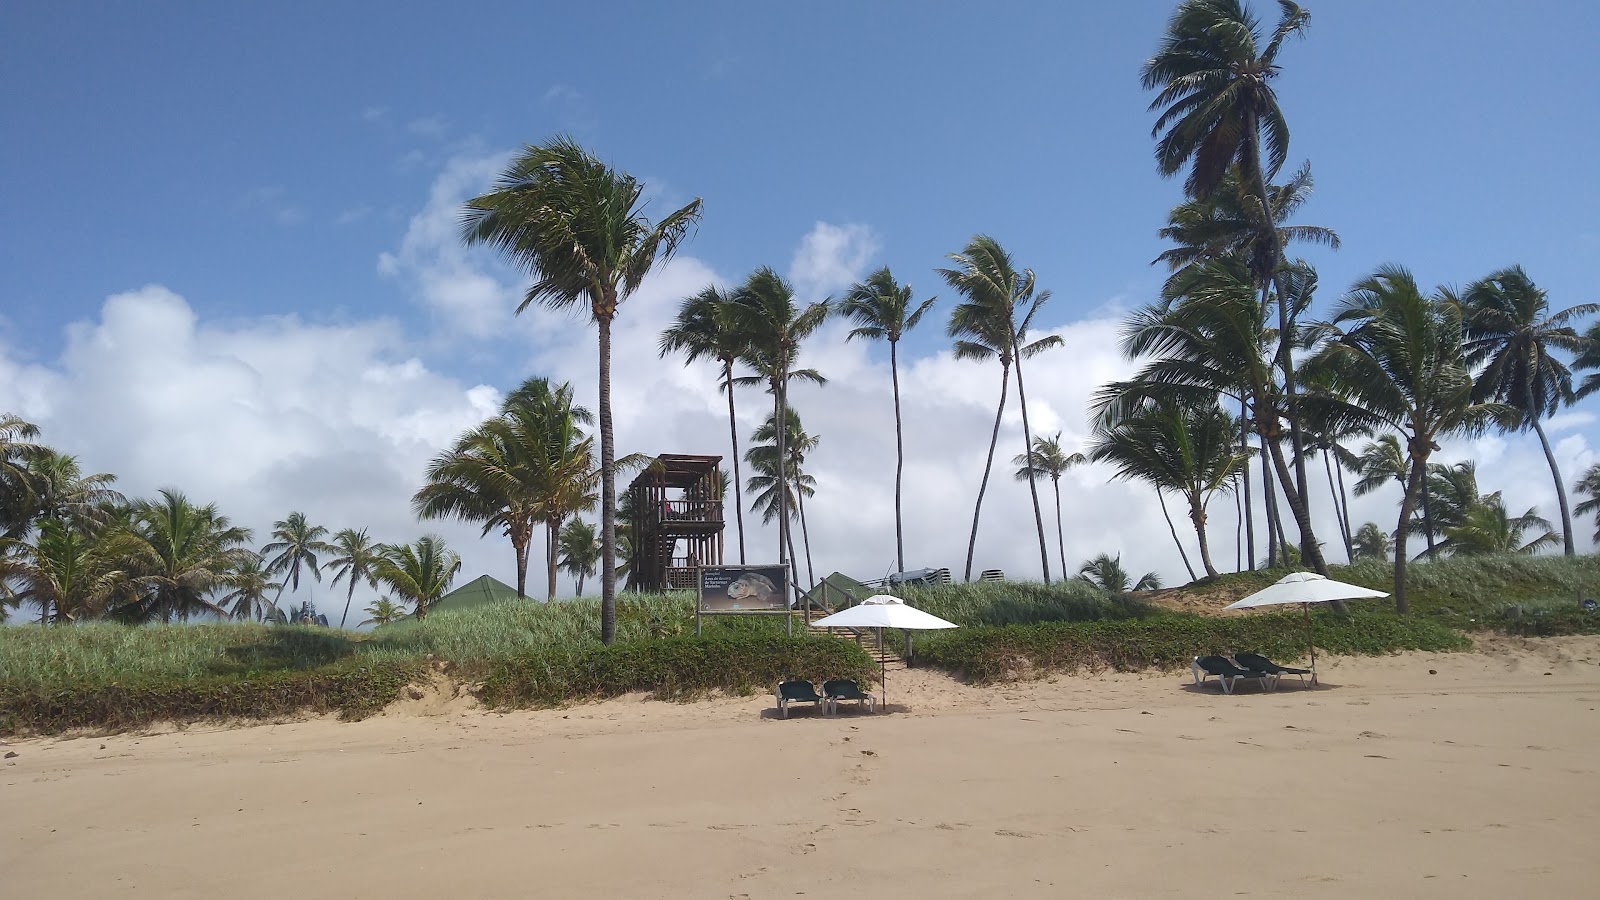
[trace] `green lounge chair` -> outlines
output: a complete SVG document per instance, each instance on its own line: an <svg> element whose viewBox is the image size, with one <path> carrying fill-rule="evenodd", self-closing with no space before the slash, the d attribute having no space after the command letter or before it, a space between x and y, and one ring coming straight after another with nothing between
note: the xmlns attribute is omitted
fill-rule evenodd
<svg viewBox="0 0 1600 900"><path fill-rule="evenodd" d="M1196 685L1202 685L1207 677L1217 677L1224 693L1233 694L1240 680L1256 681L1261 684L1263 691L1269 687L1271 679L1266 673L1242 669L1223 656L1207 656L1195 657L1191 666Z"/></svg>
<svg viewBox="0 0 1600 900"><path fill-rule="evenodd" d="M789 680L779 684L776 692L778 709L782 718L787 718L788 707L791 702L809 702L815 704L821 704L825 715L827 711L827 699L816 692L815 687L810 681L802 680Z"/></svg>
<svg viewBox="0 0 1600 900"><path fill-rule="evenodd" d="M827 702L832 708L833 712L837 712L839 700L853 700L858 702L858 707L864 702L869 712L875 712L875 696L869 692L863 692L855 681L842 679L827 681L823 687L823 694Z"/></svg>
<svg viewBox="0 0 1600 900"><path fill-rule="evenodd" d="M1281 666L1258 654L1248 653L1239 653L1234 655L1234 660L1242 667L1248 670L1260 672L1270 676L1273 689L1277 688L1279 682L1284 675L1297 675L1304 686L1306 675L1316 676L1314 670Z"/></svg>

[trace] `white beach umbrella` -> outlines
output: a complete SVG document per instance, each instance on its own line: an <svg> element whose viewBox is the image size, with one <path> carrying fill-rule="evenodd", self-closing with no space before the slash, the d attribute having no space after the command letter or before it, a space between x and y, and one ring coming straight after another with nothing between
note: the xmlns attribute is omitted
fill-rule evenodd
<svg viewBox="0 0 1600 900"><path fill-rule="evenodd" d="M960 626L907 605L899 598L881 594L868 597L857 605L826 616L813 622L813 627L880 628L879 643L881 649L882 643L881 628L896 628L914 630L926 630L955 628ZM880 653L880 681L884 681L886 674L886 665ZM887 696L885 682L884 695Z"/></svg>
<svg viewBox="0 0 1600 900"><path fill-rule="evenodd" d="M1346 600L1388 597L1387 593L1329 579L1323 575L1307 572L1290 573L1270 586L1229 605L1224 609L1245 609L1280 605L1301 604L1305 612L1313 682L1316 683L1315 664L1315 652L1309 608L1310 604Z"/></svg>

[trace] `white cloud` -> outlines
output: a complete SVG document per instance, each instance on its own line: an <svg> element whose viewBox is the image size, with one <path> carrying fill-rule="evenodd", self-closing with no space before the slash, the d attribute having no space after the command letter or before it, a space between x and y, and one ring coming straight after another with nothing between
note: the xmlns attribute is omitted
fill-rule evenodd
<svg viewBox="0 0 1600 900"><path fill-rule="evenodd" d="M388 108L384 106L368 106L362 110L361 117L365 122L374 123L381 121L386 118L388 112Z"/></svg>
<svg viewBox="0 0 1600 900"><path fill-rule="evenodd" d="M861 224L836 225L819 221L802 240L792 259L789 274L802 298L819 299L829 293L849 286L863 277L868 264L881 247L871 227Z"/></svg>
<svg viewBox="0 0 1600 900"><path fill-rule="evenodd" d="M581 101L584 97L578 90L568 84L558 83L548 88L542 96L542 102L547 103L568 103Z"/></svg>
<svg viewBox="0 0 1600 900"><path fill-rule="evenodd" d="M304 223L306 216L299 207L285 199L286 193L282 186L262 186L246 191L236 203L239 209L261 213L282 225L290 226Z"/></svg>
<svg viewBox="0 0 1600 900"><path fill-rule="evenodd" d="M347 209L338 214L333 220L333 224L341 226L355 223L368 217L373 211L371 206L363 205Z"/></svg>
<svg viewBox="0 0 1600 900"><path fill-rule="evenodd" d="M440 116L434 115L411 120L406 127L411 134L435 139L444 137L449 131L449 121Z"/></svg>

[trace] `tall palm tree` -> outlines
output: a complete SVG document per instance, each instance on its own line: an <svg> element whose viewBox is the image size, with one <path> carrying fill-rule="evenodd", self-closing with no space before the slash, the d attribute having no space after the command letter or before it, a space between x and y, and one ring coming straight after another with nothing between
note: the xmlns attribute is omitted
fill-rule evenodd
<svg viewBox="0 0 1600 900"><path fill-rule="evenodd" d="M1281 73L1277 58L1287 38L1304 33L1310 14L1291 0L1279 0L1280 18L1272 33L1263 40L1259 22L1240 0L1184 0L1171 17L1162 44L1142 69L1142 86L1159 92L1148 109L1161 112L1151 133L1158 138L1156 153L1158 168L1165 177L1190 169L1184 186L1190 197L1208 198L1222 188L1230 170L1236 170L1238 190L1250 192L1240 202L1257 224L1257 237L1249 256L1251 272L1266 308L1270 284L1276 281L1278 292L1279 348L1278 353L1296 467L1296 489L1303 497L1307 491L1292 349L1295 331L1284 272L1283 243L1268 183L1288 159L1289 129L1271 82ZM1309 560L1320 556L1314 535L1302 533L1302 552Z"/></svg>
<svg viewBox="0 0 1600 900"><path fill-rule="evenodd" d="M1351 401L1343 406L1349 423L1399 432L1405 439L1409 468L1395 539L1395 596L1397 613L1406 613L1406 526L1423 491L1428 462L1439 438L1455 433L1475 431L1495 421L1513 421L1510 407L1473 401L1470 368L1465 355L1462 309L1458 301L1447 293L1425 296L1409 271L1397 266L1385 266L1355 284L1339 305L1332 322L1345 330L1322 350L1313 362L1317 378Z"/></svg>
<svg viewBox="0 0 1600 900"><path fill-rule="evenodd" d="M1359 476L1352 490L1357 497L1369 495L1392 482L1400 486L1402 493L1406 490L1411 469L1411 463L1397 436L1393 434L1384 434L1366 444L1354 459L1354 466ZM1431 492L1423 490L1420 495L1420 503L1422 507L1421 532L1425 537L1429 554L1435 553L1437 530L1434 523ZM1415 519L1403 524L1410 534L1417 532Z"/></svg>
<svg viewBox="0 0 1600 900"><path fill-rule="evenodd" d="M347 601L341 616L339 628L344 629L357 582L366 582L370 587L377 588L377 583L374 572L379 556L380 545L370 538L366 529L345 528L335 534L332 543L334 549L326 565L332 572L330 585L336 587L342 579L347 581Z"/></svg>
<svg viewBox="0 0 1600 900"><path fill-rule="evenodd" d="M1578 504L1574 511L1579 515L1600 514L1600 463L1591 465L1575 486L1575 491L1589 498ZM1597 528L1593 539L1596 543L1600 543L1600 515L1597 515Z"/></svg>
<svg viewBox="0 0 1600 900"><path fill-rule="evenodd" d="M1352 562L1361 559L1373 559L1388 563L1393 544L1389 535L1374 522L1367 522L1354 532Z"/></svg>
<svg viewBox="0 0 1600 900"><path fill-rule="evenodd" d="M108 473L84 474L76 456L62 453L49 448L42 448L28 458L24 475L30 481L31 492L30 514L33 519L54 519L78 525L90 525L102 519L105 507L126 502L124 496L109 486L116 482L116 476Z"/></svg>
<svg viewBox="0 0 1600 900"><path fill-rule="evenodd" d="M1218 576L1209 551L1206 507L1213 492L1231 489L1233 480L1249 459L1235 441L1232 418L1213 401L1206 405L1153 401L1120 420L1098 429L1088 456L1092 461L1112 463L1117 478L1145 480L1159 491L1180 494L1187 503L1191 521L1197 535L1202 564L1208 578Z"/></svg>
<svg viewBox="0 0 1600 900"><path fill-rule="evenodd" d="M1060 554L1061 570L1065 576L1067 568L1064 552L1064 535L1062 527L1059 480L1072 467L1086 463L1088 459L1080 452L1067 453L1060 444L1062 432L1058 431L1053 437L1035 437L1031 452L1014 457L1013 464L1019 466L1015 474L1016 480L1023 481L1033 478L1050 477L1054 493L1055 513L1058 535L1058 549Z"/></svg>
<svg viewBox="0 0 1600 900"><path fill-rule="evenodd" d="M616 543L616 465L611 394L611 326L622 302L634 293L655 266L668 260L700 217L701 201L696 199L652 224L644 215L644 185L631 176L604 163L567 136L559 136L541 145L530 145L504 170L492 191L468 202L463 227L467 243L486 243L502 251L514 263L527 269L535 279L517 310L518 314L537 301L555 309L587 308L598 329L599 407L602 541L601 594L601 637L606 645L615 641Z"/></svg>
<svg viewBox="0 0 1600 900"><path fill-rule="evenodd" d="M33 510L33 485L28 470L28 462L36 456L49 452L49 448L32 440L39 436L39 428L10 413L0 414L0 536L20 537L29 527Z"/></svg>
<svg viewBox="0 0 1600 900"><path fill-rule="evenodd" d="M273 557L266 563L269 573L283 574L285 583L298 593L302 566L315 581L321 582L321 568L317 554L334 553L335 547L322 539L329 534L327 527L311 525L302 512L294 511L285 519L274 523L272 536L274 540L263 547L260 555Z"/></svg>
<svg viewBox="0 0 1600 900"><path fill-rule="evenodd" d="M417 619L424 618L435 603L447 593L462 564L459 555L448 549L444 539L435 535L426 535L409 545L384 545L375 569L375 577L403 601L412 603Z"/></svg>
<svg viewBox="0 0 1600 900"><path fill-rule="evenodd" d="M1478 499L1468 508L1460 524L1445 527L1446 540L1439 546L1453 556L1504 554L1532 554L1543 548L1560 544L1560 536L1554 532L1550 522L1538 516L1535 507L1518 516L1511 516L1506 510L1500 492L1495 492ZM1527 541L1527 532L1541 528L1544 534Z"/></svg>
<svg viewBox="0 0 1600 900"><path fill-rule="evenodd" d="M737 328L744 340L745 354L742 361L758 374L753 378L739 379L740 383L765 381L774 403L772 421L788 421L788 390L790 382L798 380L824 385L825 379L813 369L797 369L796 364L802 344L824 324L831 310L828 301L815 302L801 309L790 284L769 267L762 267L753 272L734 294L733 313ZM775 496L779 538L779 563L787 568L792 540L790 533L789 491L777 489ZM789 482L786 470L788 464L787 429L776 429L774 470L771 474L778 486Z"/></svg>
<svg viewBox="0 0 1600 900"><path fill-rule="evenodd" d="M998 357L1002 367L1002 390L984 473L976 502L965 576L970 582L978 525L1006 401L1009 370L1015 366L1023 425L1025 453L1033 447L1021 362L1063 343L1059 336L1051 335L1028 344L1026 338L1034 317L1050 296L1049 291L1036 291L1037 281L1032 269L1018 269L1009 254L990 235L974 235L961 252L947 255L954 267L936 270L946 283L966 299L953 309L947 331L955 340L955 358L982 361ZM1035 478L1030 474L1028 481L1039 542L1044 583L1050 582L1048 551Z"/></svg>
<svg viewBox="0 0 1600 900"><path fill-rule="evenodd" d="M787 427L784 441L787 457L785 471L792 485L802 485L801 489L788 491L788 496L794 504L795 518L800 522L808 581L815 585L804 499L814 495L815 479L803 471L807 455L820 444L820 436L811 435L806 432L795 409L787 409ZM777 431L774 418L769 417L752 436L753 444L746 456L764 479L752 479L752 484L762 483L763 496L775 501L776 496L764 478L776 473Z"/></svg>
<svg viewBox="0 0 1600 900"><path fill-rule="evenodd" d="M46 624L53 620L58 623L99 616L105 611L118 586L127 576L115 566L115 561L92 536L57 519L48 518L40 521L30 540L11 538L0 539L0 583L11 583L15 601L37 603L40 608L40 623Z"/></svg>
<svg viewBox="0 0 1600 900"><path fill-rule="evenodd" d="M385 625L400 620L409 614L404 603L397 603L389 597L381 597L373 603L369 605L365 610L369 617L360 623L361 626L372 625Z"/></svg>
<svg viewBox="0 0 1600 900"><path fill-rule="evenodd" d="M1146 572L1135 584L1120 562L1120 553L1115 557L1102 553L1082 564L1078 571L1078 579L1114 595L1124 595L1132 591L1155 590L1161 587L1160 577L1154 572Z"/></svg>
<svg viewBox="0 0 1600 900"><path fill-rule="evenodd" d="M1468 364L1483 367L1474 381L1474 399L1498 401L1517 408L1523 416L1516 429L1532 429L1538 437L1556 487L1566 557L1575 556L1571 514L1559 466L1541 422L1573 399L1571 370L1550 351L1580 352L1586 345L1571 323L1600 309L1600 304L1581 304L1551 314L1546 293L1536 285L1519 265L1496 271L1469 286L1463 294L1467 340L1466 349Z"/></svg>
<svg viewBox="0 0 1600 900"><path fill-rule="evenodd" d="M582 597L585 579L597 572L600 559L599 539L593 526L574 516L561 530L559 537L559 564L562 570L575 579L577 596Z"/></svg>
<svg viewBox="0 0 1600 900"><path fill-rule="evenodd" d="M118 565L130 577L130 596L119 597L115 613L124 618L142 621L157 618L170 622L174 616L187 620L193 613L224 615L226 611L206 598L220 588L243 561L256 554L244 546L251 538L251 530L235 525L212 504L194 505L182 492L163 488L155 499L134 501L130 511L131 528L126 534L126 542L116 550Z"/></svg>
<svg viewBox="0 0 1600 900"><path fill-rule="evenodd" d="M703 359L715 359L723 369L720 386L727 396L734 476L733 481L740 564L746 563L746 555L738 437L736 421L734 390L735 385L734 366L745 352L744 335L740 332L730 297L714 286L708 286L699 293L683 301L672 325L663 332L660 341L660 354L664 359L669 353L682 352L688 364Z"/></svg>
<svg viewBox="0 0 1600 900"><path fill-rule="evenodd" d="M226 590L217 604L235 618L264 620L268 609L274 604L267 596L268 592L281 591L282 584L273 580L260 556L252 553L241 555L235 567L221 579L218 590Z"/></svg>
<svg viewBox="0 0 1600 900"><path fill-rule="evenodd" d="M841 302L840 312L857 326L848 333L847 340L858 338L886 341L889 345L892 389L896 429L896 455L895 498L897 571L905 571L902 506L903 434L897 359L897 345L906 332L915 327L935 302L937 298L930 298L915 306L911 286L898 283L888 267L883 267L852 287Z"/></svg>

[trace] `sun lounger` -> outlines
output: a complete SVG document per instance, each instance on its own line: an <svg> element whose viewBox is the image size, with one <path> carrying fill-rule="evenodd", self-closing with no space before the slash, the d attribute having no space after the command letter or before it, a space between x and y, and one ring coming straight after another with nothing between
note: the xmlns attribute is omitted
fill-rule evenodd
<svg viewBox="0 0 1600 900"><path fill-rule="evenodd" d="M1234 660L1240 666L1251 671L1261 672L1271 677L1271 683L1274 690L1283 675L1298 675L1303 685L1306 675L1312 675L1314 680L1315 672L1311 669L1304 669L1281 666L1262 656L1251 653L1242 653L1234 655Z"/></svg>
<svg viewBox="0 0 1600 900"><path fill-rule="evenodd" d="M827 710L827 699L816 692L815 687L810 681L798 680L792 680L779 683L776 693L778 709L781 717L787 718L788 705L793 702L809 702L815 704L822 704L825 714Z"/></svg>
<svg viewBox="0 0 1600 900"><path fill-rule="evenodd" d="M839 700L854 700L858 702L858 706L864 702L869 712L875 712L875 696L869 692L863 692L854 680L834 680L825 682L822 692L827 702L836 714Z"/></svg>
<svg viewBox="0 0 1600 900"><path fill-rule="evenodd" d="M1206 677L1217 677L1224 693L1231 694L1241 679L1259 681L1264 689L1268 687L1269 677L1266 673L1240 668L1223 656L1205 656L1193 658L1191 669L1196 685L1202 685Z"/></svg>

